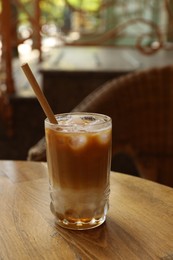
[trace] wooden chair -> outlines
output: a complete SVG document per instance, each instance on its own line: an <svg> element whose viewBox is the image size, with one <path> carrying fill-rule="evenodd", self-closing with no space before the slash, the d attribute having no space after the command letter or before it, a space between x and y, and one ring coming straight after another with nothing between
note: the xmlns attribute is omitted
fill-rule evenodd
<svg viewBox="0 0 173 260"><path fill-rule="evenodd" d="M166 67L154 68L140 71L126 75L111 81L98 88L82 101L73 111L83 111L103 113L111 116L113 124L113 136L112 153L113 157L120 153L126 154L131 157L141 177L173 187L173 66L164 66ZM29 151L29 159L34 160L38 154L44 159L46 158L45 149L45 144L44 140L41 140L42 152L42 156L39 152L41 148L37 145Z"/></svg>

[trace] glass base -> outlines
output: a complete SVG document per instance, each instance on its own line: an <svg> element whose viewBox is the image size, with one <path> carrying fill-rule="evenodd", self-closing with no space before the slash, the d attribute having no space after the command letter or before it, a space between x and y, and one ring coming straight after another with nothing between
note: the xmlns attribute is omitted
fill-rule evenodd
<svg viewBox="0 0 173 260"><path fill-rule="evenodd" d="M88 222L83 222L79 220L75 222L70 222L69 220L65 219L61 220L57 218L56 219L56 224L64 228L74 230L86 230L95 228L99 226L105 222L106 218L106 216L104 216L98 219L92 218L94 219L92 219Z"/></svg>

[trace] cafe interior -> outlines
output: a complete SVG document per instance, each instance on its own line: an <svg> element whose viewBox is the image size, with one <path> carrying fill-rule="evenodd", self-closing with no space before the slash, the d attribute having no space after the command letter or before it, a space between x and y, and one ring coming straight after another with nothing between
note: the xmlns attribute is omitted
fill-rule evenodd
<svg viewBox="0 0 173 260"><path fill-rule="evenodd" d="M0 0L0 160L11 160L46 161L46 148L44 134L44 125L45 115L30 85L21 68L21 64L28 63L52 109L55 114L74 111L84 111L101 113L111 116L113 125L112 138L112 170L150 180L173 187L173 32L173 2L168 0L142 1L133 0L129 1L117 0L50 0Z"/></svg>

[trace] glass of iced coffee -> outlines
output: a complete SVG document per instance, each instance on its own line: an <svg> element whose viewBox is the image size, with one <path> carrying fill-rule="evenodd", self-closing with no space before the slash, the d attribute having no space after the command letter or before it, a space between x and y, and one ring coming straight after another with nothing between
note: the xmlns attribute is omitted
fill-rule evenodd
<svg viewBox="0 0 173 260"><path fill-rule="evenodd" d="M110 189L109 179L110 175L111 153L112 127L111 118L105 115L93 113L81 112L83 113L73 113L59 114L55 116L57 120L58 124L51 124L47 118L45 121L45 129L47 148L47 156L49 176L51 202L50 207L53 214L55 215L57 224L66 228L78 230L83 230L93 228L99 226L105 221L107 213Z"/></svg>

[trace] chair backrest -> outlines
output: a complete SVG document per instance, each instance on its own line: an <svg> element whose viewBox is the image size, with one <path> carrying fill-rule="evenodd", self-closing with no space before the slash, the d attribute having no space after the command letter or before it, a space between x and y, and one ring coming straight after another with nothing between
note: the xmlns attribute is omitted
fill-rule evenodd
<svg viewBox="0 0 173 260"><path fill-rule="evenodd" d="M145 178L160 182L173 187L173 102L173 66L164 66L166 67L161 67L143 70L120 77L105 84L93 92L87 97L77 106L72 111L81 111L96 112L106 114L112 117L113 127L113 155L114 155L120 152L125 152L133 158L141 176Z"/></svg>

